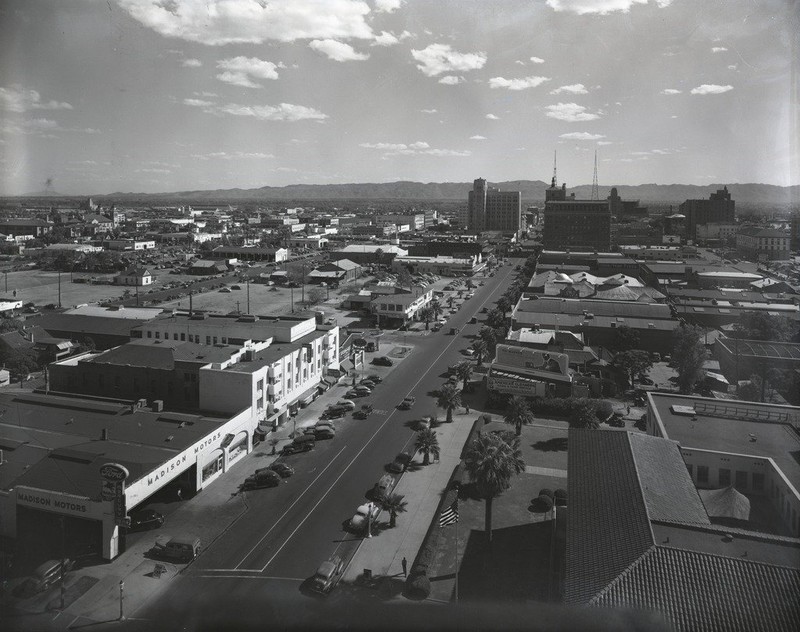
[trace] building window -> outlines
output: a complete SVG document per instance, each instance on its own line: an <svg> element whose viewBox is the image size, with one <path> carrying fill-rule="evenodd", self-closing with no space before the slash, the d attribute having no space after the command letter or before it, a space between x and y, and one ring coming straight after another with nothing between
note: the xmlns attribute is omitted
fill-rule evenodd
<svg viewBox="0 0 800 632"><path fill-rule="evenodd" d="M264 382L263 378L257 381L257 390L263 390Z"/></svg>
<svg viewBox="0 0 800 632"><path fill-rule="evenodd" d="M211 336L206 336L206 345L210 345L211 343Z"/></svg>
<svg viewBox="0 0 800 632"><path fill-rule="evenodd" d="M152 331L147 331L147 336L148 338L152 338Z"/></svg>
<svg viewBox="0 0 800 632"><path fill-rule="evenodd" d="M709 471L708 466L698 465L697 472L697 478L698 484L708 484Z"/></svg>
<svg viewBox="0 0 800 632"><path fill-rule="evenodd" d="M186 335L185 333L181 333L180 335L180 339L181 341L185 341L185 337Z"/></svg>
<svg viewBox="0 0 800 632"><path fill-rule="evenodd" d="M745 471L736 471L735 486L738 489L748 489L748 473Z"/></svg>
<svg viewBox="0 0 800 632"><path fill-rule="evenodd" d="M178 333L173 333L173 340L178 340Z"/></svg>
<svg viewBox="0 0 800 632"><path fill-rule="evenodd" d="M160 339L160 332L156 331L155 333L155 337L156 339Z"/></svg>
<svg viewBox="0 0 800 632"><path fill-rule="evenodd" d="M218 343L218 339L217 336L214 336L213 339L213 344L217 345L216 344Z"/></svg>
<svg viewBox="0 0 800 632"><path fill-rule="evenodd" d="M764 491L764 474L755 472L752 475L752 485L754 491Z"/></svg>
<svg viewBox="0 0 800 632"><path fill-rule="evenodd" d="M730 486L731 482L731 470L724 468L720 468L719 473L719 487L726 487Z"/></svg>

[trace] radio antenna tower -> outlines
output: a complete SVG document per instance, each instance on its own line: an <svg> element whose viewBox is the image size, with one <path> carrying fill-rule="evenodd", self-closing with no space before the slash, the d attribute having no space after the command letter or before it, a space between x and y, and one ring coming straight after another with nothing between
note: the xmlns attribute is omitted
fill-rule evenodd
<svg viewBox="0 0 800 632"><path fill-rule="evenodd" d="M597 152L595 149L594 162L594 166L593 181L591 195L591 200L595 201L599 200L599 194L597 166Z"/></svg>
<svg viewBox="0 0 800 632"><path fill-rule="evenodd" d="M558 150L554 151L554 166L553 171L552 186L555 187L557 186L557 151Z"/></svg>

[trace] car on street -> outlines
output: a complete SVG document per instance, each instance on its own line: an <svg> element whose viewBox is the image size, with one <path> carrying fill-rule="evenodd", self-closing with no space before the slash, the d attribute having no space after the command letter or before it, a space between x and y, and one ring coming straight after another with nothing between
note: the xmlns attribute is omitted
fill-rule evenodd
<svg viewBox="0 0 800 632"><path fill-rule="evenodd" d="M424 415L417 423L417 430L425 430L430 429L433 423L434 417L433 415Z"/></svg>
<svg viewBox="0 0 800 632"><path fill-rule="evenodd" d="M284 455L289 455L304 452L311 450L315 447L315 440L313 436L304 434L294 438L292 442L284 447L282 451Z"/></svg>
<svg viewBox="0 0 800 632"><path fill-rule="evenodd" d="M232 291L231 289L227 287L224 287L219 290L222 293L231 293Z"/></svg>
<svg viewBox="0 0 800 632"><path fill-rule="evenodd" d="M321 418L324 419L334 419L343 417L352 409L348 407L333 405L328 408L322 413Z"/></svg>
<svg viewBox="0 0 800 632"><path fill-rule="evenodd" d="M370 390L374 389L377 384L374 382L370 380L365 378L365 379L361 381L360 385L364 386L370 389Z"/></svg>
<svg viewBox="0 0 800 632"><path fill-rule="evenodd" d="M275 487L280 485L281 477L278 473L268 468L261 468L252 475L246 478L243 484L243 490L249 490L270 487Z"/></svg>
<svg viewBox="0 0 800 632"><path fill-rule="evenodd" d="M46 590L61 580L61 576L71 570L74 565L74 561L69 559L60 559L56 560L50 560L42 564L28 577L20 584L14 588L13 593L16 597L26 598Z"/></svg>
<svg viewBox="0 0 800 632"><path fill-rule="evenodd" d="M311 590L321 594L327 594L334 588L344 572L345 565L341 557L334 555L319 566L311 581Z"/></svg>
<svg viewBox="0 0 800 632"><path fill-rule="evenodd" d="M386 356L380 356L372 359L371 363L380 366L393 366L394 363L393 360Z"/></svg>
<svg viewBox="0 0 800 632"><path fill-rule="evenodd" d="M405 472L408 466L412 459L412 455L407 452L402 452L397 455L393 461L388 467L388 471L395 473L401 473Z"/></svg>
<svg viewBox="0 0 800 632"><path fill-rule="evenodd" d="M442 325L438 322L432 326L432 331L437 332L441 330L442 329Z"/></svg>
<svg viewBox="0 0 800 632"><path fill-rule="evenodd" d="M382 378L376 374L372 374L372 375L367 376L366 380L367 379L377 384L381 383L384 379Z"/></svg>
<svg viewBox="0 0 800 632"><path fill-rule="evenodd" d="M373 405L365 405L360 409L352 414L355 419L366 419L373 411Z"/></svg>
<svg viewBox="0 0 800 632"><path fill-rule="evenodd" d="M366 530L367 520L368 518L371 524L374 524L380 511L380 507L374 503L365 503L357 508L356 512L349 522L349 527L352 531L359 532Z"/></svg>
<svg viewBox="0 0 800 632"><path fill-rule="evenodd" d="M469 322L470 324L474 324L477 323L477 317L474 316L470 318Z"/></svg>
<svg viewBox="0 0 800 632"><path fill-rule="evenodd" d="M155 529L163 525L165 520L164 516L159 512L152 509L143 509L131 511L129 515L130 521L127 531L132 532Z"/></svg>
<svg viewBox="0 0 800 632"><path fill-rule="evenodd" d="M402 410L409 410L414 404L416 400L414 396L406 396L398 406Z"/></svg>
<svg viewBox="0 0 800 632"><path fill-rule="evenodd" d="M276 462L269 466L269 469L275 472L282 478L288 478L294 474L294 468L284 463L280 462Z"/></svg>
<svg viewBox="0 0 800 632"><path fill-rule="evenodd" d="M372 389L364 384L360 384L353 387L352 390L360 392L364 392L368 394L372 394Z"/></svg>
<svg viewBox="0 0 800 632"><path fill-rule="evenodd" d="M304 434L312 436L316 439L332 439L337 435L334 427L323 424L317 424L315 425L304 429Z"/></svg>
<svg viewBox="0 0 800 632"><path fill-rule="evenodd" d="M354 389L346 392L345 396L349 398L357 398L370 396L371 392L359 391Z"/></svg>
<svg viewBox="0 0 800 632"><path fill-rule="evenodd" d="M345 408L348 410L352 410L356 408L356 403L349 399L340 399L333 405Z"/></svg>

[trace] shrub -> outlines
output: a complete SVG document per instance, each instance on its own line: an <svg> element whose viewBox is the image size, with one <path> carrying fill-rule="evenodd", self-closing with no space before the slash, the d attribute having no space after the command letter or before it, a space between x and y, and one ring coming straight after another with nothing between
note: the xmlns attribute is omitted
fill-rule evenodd
<svg viewBox="0 0 800 632"><path fill-rule="evenodd" d="M612 403L606 400L602 400L597 404L596 411L597 416L600 421L604 421L610 417L613 413L613 408Z"/></svg>
<svg viewBox="0 0 800 632"><path fill-rule="evenodd" d="M533 503L533 508L535 512L544 513L550 511L554 505L553 499L548 496L540 495Z"/></svg>
<svg viewBox="0 0 800 632"><path fill-rule="evenodd" d="M422 600L427 598L430 594L431 586L428 577L423 573L417 573L409 576L406 582L406 593L409 598Z"/></svg>
<svg viewBox="0 0 800 632"><path fill-rule="evenodd" d="M553 491L547 488L543 488L539 493L539 496L546 496L550 498L551 499L553 499L554 495Z"/></svg>
<svg viewBox="0 0 800 632"><path fill-rule="evenodd" d="M554 496L554 501L557 506L566 506L567 504L568 495L566 490L560 488L555 491Z"/></svg>

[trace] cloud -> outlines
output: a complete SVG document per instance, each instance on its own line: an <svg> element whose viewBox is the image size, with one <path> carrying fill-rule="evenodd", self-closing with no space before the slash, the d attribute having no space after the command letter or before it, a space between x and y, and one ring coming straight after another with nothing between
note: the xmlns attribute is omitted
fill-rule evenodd
<svg viewBox="0 0 800 632"><path fill-rule="evenodd" d="M712 53L726 52L728 50L726 47L716 46L711 48Z"/></svg>
<svg viewBox="0 0 800 632"><path fill-rule="evenodd" d="M691 90L691 94L698 95L721 94L733 90L733 86L729 85L703 84Z"/></svg>
<svg viewBox="0 0 800 632"><path fill-rule="evenodd" d="M583 84L579 83L580 84L574 84L562 86L551 91L550 94L555 95L563 93L580 94L587 94L588 92Z"/></svg>
<svg viewBox="0 0 800 632"><path fill-rule="evenodd" d="M376 35L372 46L391 46L399 43L399 38L393 34L387 31L383 31L378 35Z"/></svg>
<svg viewBox="0 0 800 632"><path fill-rule="evenodd" d="M7 134L31 135L43 138L57 138L56 132L80 133L89 134L101 134L100 130L93 128L85 128L63 127L55 120L43 118L31 119L18 122L7 122L0 127L0 132Z"/></svg>
<svg viewBox="0 0 800 632"><path fill-rule="evenodd" d="M438 110L436 109L422 109L421 112L427 114L433 114L438 112Z"/></svg>
<svg viewBox="0 0 800 632"><path fill-rule="evenodd" d="M224 71L217 75L217 79L230 84L250 88L262 88L261 84L255 82L250 78L274 80L278 79L277 67L274 63L255 58L250 58L242 56L217 61L217 69Z"/></svg>
<svg viewBox="0 0 800 632"><path fill-rule="evenodd" d="M271 159L276 157L272 154L270 154L255 152L251 153L245 152L211 152L213 153L199 154L192 154L192 158L203 160L220 159L224 160L243 159Z"/></svg>
<svg viewBox="0 0 800 632"><path fill-rule="evenodd" d="M644 5L648 4L649 0L547 0L546 4L556 12L571 12L579 15L590 14L597 14L604 15L614 12L623 12L627 13L633 5ZM669 6L672 0L655 0L655 4L661 8Z"/></svg>
<svg viewBox="0 0 800 632"><path fill-rule="evenodd" d="M479 135L474 135L470 137L470 140L487 140L487 137Z"/></svg>
<svg viewBox="0 0 800 632"><path fill-rule="evenodd" d="M351 45L331 39L314 40L309 43L310 48L325 55L330 59L339 62L365 60L369 58L369 55L356 52Z"/></svg>
<svg viewBox="0 0 800 632"><path fill-rule="evenodd" d="M613 144L613 142L611 141L598 141L597 144L599 146L603 146Z"/></svg>
<svg viewBox="0 0 800 632"><path fill-rule="evenodd" d="M443 157L466 157L471 155L471 151L467 150L455 150L431 148L428 143L421 141L409 144L397 143L361 143L359 146L363 148L379 150L383 152L383 158L399 155L429 155Z"/></svg>
<svg viewBox="0 0 800 632"><path fill-rule="evenodd" d="M412 49L411 53L413 58L418 62L417 68L428 77L432 77L449 72L465 72L482 68L487 60L486 54L482 52L468 53L461 53L453 50L449 45L436 43L420 50Z"/></svg>
<svg viewBox="0 0 800 632"><path fill-rule="evenodd" d="M586 107L573 103L558 103L558 104L546 106L547 116L553 118L569 122L579 122L593 120L600 118L599 114L588 112Z"/></svg>
<svg viewBox="0 0 800 632"><path fill-rule="evenodd" d="M266 121L279 121L294 122L302 120L321 120L328 119L327 115L315 109L299 105L283 103L276 106L262 105L252 106L230 103L223 105L219 105L206 101L194 99L184 99L184 104L195 107L199 107L203 112L218 116L228 115L250 117Z"/></svg>
<svg viewBox="0 0 800 632"><path fill-rule="evenodd" d="M499 117L491 113L489 113L485 115L485 118L491 120L499 120Z"/></svg>
<svg viewBox="0 0 800 632"><path fill-rule="evenodd" d="M392 12L399 8L402 4L402 0L374 0L375 8L376 12Z"/></svg>
<svg viewBox="0 0 800 632"><path fill-rule="evenodd" d="M456 85L465 82L465 80L463 77L451 75L447 75L439 79L438 83L448 85Z"/></svg>
<svg viewBox="0 0 800 632"><path fill-rule="evenodd" d="M352 38L371 39L375 36L365 19L371 10L366 2L354 0L293 0L285 2L254 0L117 0L118 4L136 20L163 36L215 46L237 43L259 44L268 41L290 42L306 39Z"/></svg>
<svg viewBox="0 0 800 632"><path fill-rule="evenodd" d="M182 62L182 66L185 67L200 67L203 65L201 61L197 59L191 58L190 59L186 59Z"/></svg>
<svg viewBox="0 0 800 632"><path fill-rule="evenodd" d="M573 132L569 133L561 134L560 138L571 140L576 140L591 141L600 139L605 138L605 135L597 134L593 134L586 132Z"/></svg>
<svg viewBox="0 0 800 632"><path fill-rule="evenodd" d="M545 63L545 60L541 58L535 56L530 58L530 61L535 64L541 64Z"/></svg>
<svg viewBox="0 0 800 632"><path fill-rule="evenodd" d="M140 168L135 170L136 173L159 173L163 174L172 173L172 169L154 168Z"/></svg>
<svg viewBox="0 0 800 632"><path fill-rule="evenodd" d="M16 83L7 87L0 87L0 108L12 112L21 113L32 110L57 110L61 109L72 110L73 106L68 103L51 100L45 102L41 100L40 93L35 90L24 88Z"/></svg>
<svg viewBox="0 0 800 632"><path fill-rule="evenodd" d="M537 76L532 76L528 77L515 79L508 79L501 77L493 77L489 79L489 84L491 89L505 88L514 91L518 91L536 87L547 81L550 81L550 78Z"/></svg>
<svg viewBox="0 0 800 632"><path fill-rule="evenodd" d="M683 92L681 90L668 88L661 91L662 96L663 95L675 95L680 94Z"/></svg>

